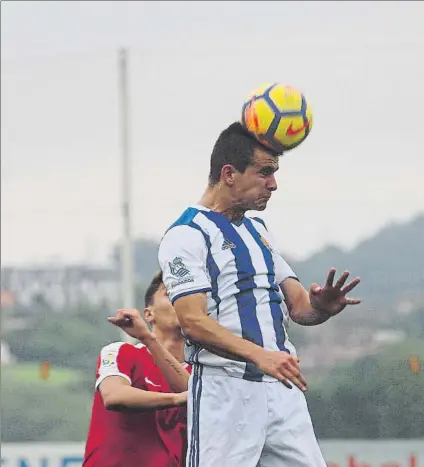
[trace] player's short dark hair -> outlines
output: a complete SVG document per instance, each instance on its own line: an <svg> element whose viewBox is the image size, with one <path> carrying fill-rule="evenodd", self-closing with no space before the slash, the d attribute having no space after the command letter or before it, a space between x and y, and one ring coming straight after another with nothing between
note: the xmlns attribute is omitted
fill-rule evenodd
<svg viewBox="0 0 424 467"><path fill-rule="evenodd" d="M245 129L239 122L235 122L223 131L219 136L214 146L211 156L209 178L209 185L212 186L219 182L222 167L227 164L233 165L239 172L244 173L248 166L252 164L254 155L254 149L260 148L270 152L274 155L278 155L258 142L258 140Z"/></svg>
<svg viewBox="0 0 424 467"><path fill-rule="evenodd" d="M145 306L146 308L152 305L154 300L154 296L159 289L162 284L163 284L163 280L162 271L158 271L153 277L150 284L146 290L144 300L145 298Z"/></svg>

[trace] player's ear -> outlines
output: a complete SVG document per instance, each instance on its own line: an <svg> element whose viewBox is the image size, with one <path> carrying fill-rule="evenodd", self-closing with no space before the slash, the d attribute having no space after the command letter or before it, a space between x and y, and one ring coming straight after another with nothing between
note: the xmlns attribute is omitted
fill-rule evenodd
<svg viewBox="0 0 424 467"><path fill-rule="evenodd" d="M236 172L236 170L233 165L227 164L222 167L221 172L221 180L226 184L232 186L234 183L234 176Z"/></svg>
<svg viewBox="0 0 424 467"><path fill-rule="evenodd" d="M144 307L144 317L146 322L150 324L153 320L154 318L152 310L150 307L146 307L145 309Z"/></svg>

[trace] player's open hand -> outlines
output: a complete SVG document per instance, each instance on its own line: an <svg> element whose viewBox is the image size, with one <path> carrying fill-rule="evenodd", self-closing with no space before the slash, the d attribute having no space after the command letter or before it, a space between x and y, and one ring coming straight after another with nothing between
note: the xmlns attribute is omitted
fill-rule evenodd
<svg viewBox="0 0 424 467"><path fill-rule="evenodd" d="M333 284L336 271L336 268L331 268L328 275L324 286L322 287L317 284L312 284L309 292L310 300L312 307L320 312L328 314L329 318L339 313L348 305L356 305L362 302L357 298L348 298L346 295L356 287L360 281L359 276L345 285L350 273L345 270L338 280Z"/></svg>
<svg viewBox="0 0 424 467"><path fill-rule="evenodd" d="M259 359L255 362L259 369L265 373L276 378L286 386L291 389L292 387L291 383L294 383L298 388L304 392L307 390L307 385L306 381L301 373L298 357L289 354L283 351L269 351L265 350L261 355Z"/></svg>
<svg viewBox="0 0 424 467"><path fill-rule="evenodd" d="M150 340L155 338L155 336L150 330L147 324L140 314L138 310L132 309L119 309L114 317L109 317L108 321L121 329L125 332L130 336L137 339L146 344L146 341Z"/></svg>

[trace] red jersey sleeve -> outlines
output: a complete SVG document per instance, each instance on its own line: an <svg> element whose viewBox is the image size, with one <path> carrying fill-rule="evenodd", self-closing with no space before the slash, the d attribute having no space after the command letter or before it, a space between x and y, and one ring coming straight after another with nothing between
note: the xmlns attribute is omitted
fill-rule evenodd
<svg viewBox="0 0 424 467"><path fill-rule="evenodd" d="M96 382L95 386L97 390L103 380L109 376L120 376L128 380L131 385L132 383L132 377L134 361L134 346L123 342L115 342L102 348L97 363Z"/></svg>

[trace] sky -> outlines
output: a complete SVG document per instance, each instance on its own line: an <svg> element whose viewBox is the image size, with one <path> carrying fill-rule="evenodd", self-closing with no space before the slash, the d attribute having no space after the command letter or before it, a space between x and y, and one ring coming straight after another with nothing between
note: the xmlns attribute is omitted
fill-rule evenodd
<svg viewBox="0 0 424 467"><path fill-rule="evenodd" d="M283 82L302 89L314 111L314 127L304 144L282 157L277 178L279 187L262 216L276 237L281 249L294 258L304 258L329 244L349 249L392 222L405 222L424 211L424 155L420 127L424 105L424 2L112 2L74 2L2 1L1 8L1 254L2 265L85 262L103 264L109 260L111 246L119 240L122 231L121 208L122 195L118 77L118 48L128 48L129 64L131 184L134 235L157 239L188 205L198 202L206 185L211 150L220 131L239 118L241 104L251 91L266 82Z"/></svg>

